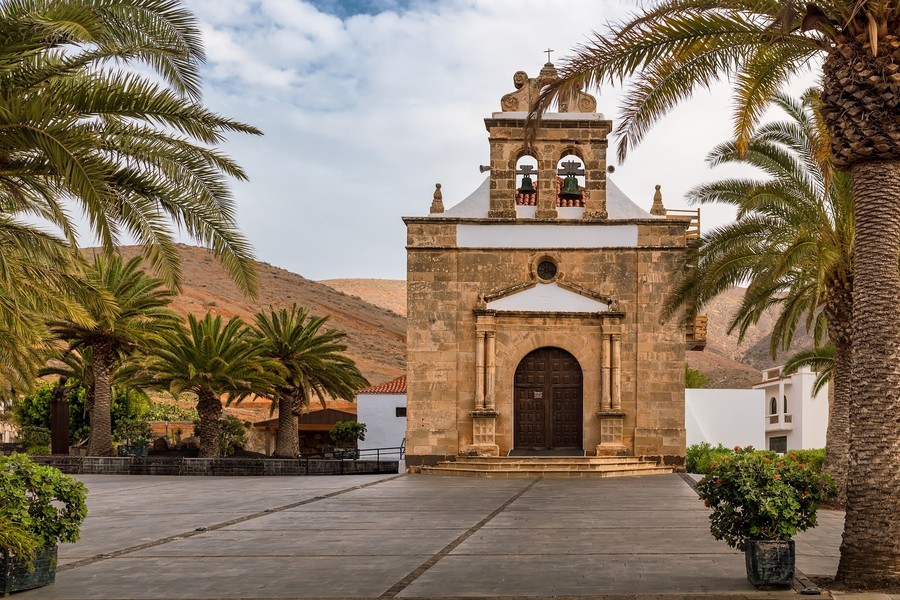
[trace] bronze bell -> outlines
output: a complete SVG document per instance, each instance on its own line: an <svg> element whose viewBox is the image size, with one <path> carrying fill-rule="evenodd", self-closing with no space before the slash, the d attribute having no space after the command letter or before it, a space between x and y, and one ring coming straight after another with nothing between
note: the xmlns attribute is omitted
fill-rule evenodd
<svg viewBox="0 0 900 600"><path fill-rule="evenodd" d="M522 183L520 188L518 190L519 193L523 195L531 195L536 193L532 180L529 175L524 175L522 179Z"/></svg>
<svg viewBox="0 0 900 600"><path fill-rule="evenodd" d="M582 199L582 193L579 188L578 179L574 176L570 175L565 178L561 191L560 190L559 197L563 199Z"/></svg>

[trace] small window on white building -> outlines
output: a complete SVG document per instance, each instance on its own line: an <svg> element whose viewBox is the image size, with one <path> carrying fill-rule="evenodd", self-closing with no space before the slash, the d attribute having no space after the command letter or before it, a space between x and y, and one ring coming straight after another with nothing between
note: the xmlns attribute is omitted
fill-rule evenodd
<svg viewBox="0 0 900 600"><path fill-rule="evenodd" d="M770 403L770 414L775 415L777 414L778 410L777 403L777 399L774 397L772 397Z"/></svg>
<svg viewBox="0 0 900 600"><path fill-rule="evenodd" d="M786 394L783 398L783 410L784 414L788 414L788 400Z"/></svg>
<svg viewBox="0 0 900 600"><path fill-rule="evenodd" d="M398 418L405 418L407 415L407 411L406 407L396 407L395 412L395 416Z"/></svg>
<svg viewBox="0 0 900 600"><path fill-rule="evenodd" d="M787 452L787 436L778 436L769 438L769 450L772 451L783 454Z"/></svg>

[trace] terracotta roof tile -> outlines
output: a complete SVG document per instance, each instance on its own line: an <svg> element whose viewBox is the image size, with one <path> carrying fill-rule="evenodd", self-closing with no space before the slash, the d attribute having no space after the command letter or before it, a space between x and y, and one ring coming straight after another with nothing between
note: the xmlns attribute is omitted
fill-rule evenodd
<svg viewBox="0 0 900 600"><path fill-rule="evenodd" d="M406 374L383 384L369 387L358 391L357 394L407 394Z"/></svg>

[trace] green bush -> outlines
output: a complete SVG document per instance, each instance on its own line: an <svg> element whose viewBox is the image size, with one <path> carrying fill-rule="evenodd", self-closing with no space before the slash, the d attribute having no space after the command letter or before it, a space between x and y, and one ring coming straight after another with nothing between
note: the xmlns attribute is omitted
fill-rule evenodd
<svg viewBox="0 0 900 600"><path fill-rule="evenodd" d="M84 484L52 467L37 465L20 453L8 456L0 456L0 523L4 528L6 537L20 536L23 532L32 538L35 547L51 546L60 543L78 541L80 527L87 513L86 500L87 490ZM27 548L27 543L21 546Z"/></svg>
<svg viewBox="0 0 900 600"><path fill-rule="evenodd" d="M20 428L31 427L40 427L49 430L51 425L50 420L51 403L55 384L45 382L29 395L13 400L13 420ZM112 426L114 431L119 420L140 419L149 407L149 398L142 390L122 390L114 387L111 409ZM69 405L69 424L70 442L76 443L89 438L90 428L86 389L80 386L70 387L67 398Z"/></svg>
<svg viewBox="0 0 900 600"><path fill-rule="evenodd" d="M698 484L697 490L701 500L712 509L710 529L713 536L740 550L744 550L748 540L788 540L796 533L817 525L816 512L818 503L832 498L837 493L837 487L831 478L813 469L810 464L779 457L772 458L766 452L757 452L751 447L737 449L712 466L712 470Z"/></svg>
<svg viewBox="0 0 900 600"><path fill-rule="evenodd" d="M710 444L706 442L689 446L686 451L686 471L692 473L705 474L709 472L711 465L718 463L725 457L733 453L733 450L725 447L721 444L714 447Z"/></svg>
<svg viewBox="0 0 900 600"><path fill-rule="evenodd" d="M151 427L147 421L134 419L125 419L118 422L116 428L113 432L113 441L129 446L147 446L152 435Z"/></svg>
<svg viewBox="0 0 900 600"><path fill-rule="evenodd" d="M704 389L709 387L710 381L708 377L699 371L690 367L686 362L685 365L685 388Z"/></svg>
<svg viewBox="0 0 900 600"><path fill-rule="evenodd" d="M817 472L821 472L824 463L826 450L823 448L818 449L798 450L788 451L784 458L808 465Z"/></svg>
<svg viewBox="0 0 900 600"><path fill-rule="evenodd" d="M351 447L355 446L357 441L365 440L366 425L355 421L343 421L334 425L330 432L330 437L337 447Z"/></svg>
<svg viewBox="0 0 900 600"><path fill-rule="evenodd" d="M18 441L29 455L49 455L51 443L51 432L48 428L33 426L26 426L21 429L18 436Z"/></svg>

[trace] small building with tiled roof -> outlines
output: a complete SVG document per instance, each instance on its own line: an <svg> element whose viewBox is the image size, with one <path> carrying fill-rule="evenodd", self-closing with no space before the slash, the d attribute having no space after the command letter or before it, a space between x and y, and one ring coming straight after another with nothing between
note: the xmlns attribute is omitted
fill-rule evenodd
<svg viewBox="0 0 900 600"><path fill-rule="evenodd" d="M400 394L406 395L406 375L403 375L383 384L368 387L358 391L356 395Z"/></svg>
<svg viewBox="0 0 900 600"><path fill-rule="evenodd" d="M360 450L383 448L400 448L404 443L406 428L406 374L385 383L368 387L357 392L356 402L358 422L366 424L366 438L357 444Z"/></svg>

